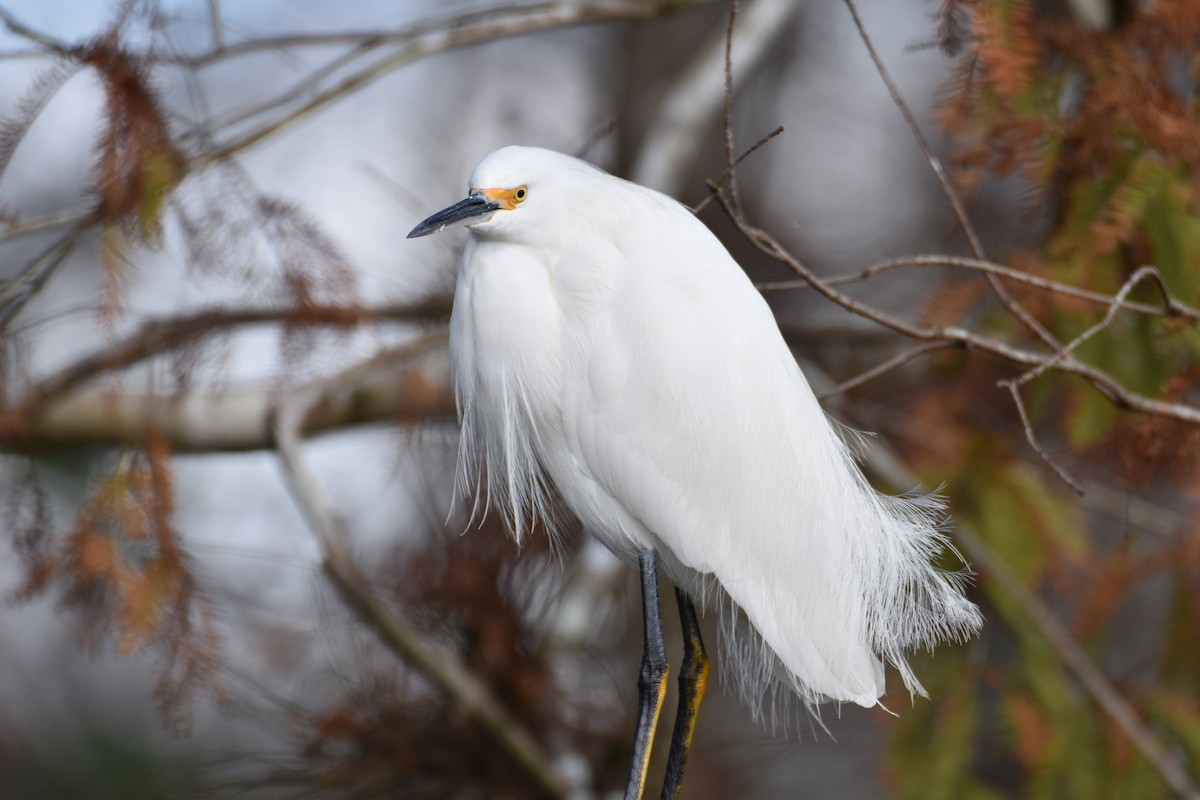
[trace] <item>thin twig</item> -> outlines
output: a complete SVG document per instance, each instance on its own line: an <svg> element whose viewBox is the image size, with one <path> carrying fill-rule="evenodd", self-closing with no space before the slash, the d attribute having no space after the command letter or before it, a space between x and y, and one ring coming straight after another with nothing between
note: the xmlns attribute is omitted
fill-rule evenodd
<svg viewBox="0 0 1200 800"><path fill-rule="evenodd" d="M1153 266L1142 266L1124 283L1116 295L1112 298L1107 312L1101 321L1088 328L1042 364L1027 371L1013 381L1016 386L1024 385L1059 363L1085 342L1111 325L1131 291L1144 280L1152 280L1159 289L1169 306L1171 298L1158 271Z"/></svg>
<svg viewBox="0 0 1200 800"><path fill-rule="evenodd" d="M825 278L825 282L832 287L864 281L885 272L900 268L940 266L980 272L989 272L1051 292L1109 306L1115 301L1113 296L1077 287L1020 271L998 263L969 258L938 254L912 256L875 263L858 272ZM1162 306L1122 299L1119 308L1155 316L1181 317L1200 322L1200 310L1183 303L1163 290ZM800 279L756 283L756 287L763 292L803 289L812 288L808 281Z"/></svg>
<svg viewBox="0 0 1200 800"><path fill-rule="evenodd" d="M31 235L58 228L85 222L95 217L95 208L75 209L63 211L57 211L23 222L14 222L0 227L0 242Z"/></svg>
<svg viewBox="0 0 1200 800"><path fill-rule="evenodd" d="M738 9L738 0L731 0L725 39L724 68L723 139L726 167L727 181L730 197L730 203L736 213L741 214L741 205L736 176L734 154L734 138L732 128L733 85L732 62L732 53L733 37Z"/></svg>
<svg viewBox="0 0 1200 800"><path fill-rule="evenodd" d="M34 60L51 59L59 57L56 53L50 52L43 49L26 49L24 50L14 50L0 51L0 61L11 61Z"/></svg>
<svg viewBox="0 0 1200 800"><path fill-rule="evenodd" d="M735 215L723 195L717 195L716 199L742 234L758 249L769 257L787 266L827 299L851 312L919 341L949 341L970 349L980 350L1014 364L1030 367L1039 365L1052 356L1034 352L966 329L950 326L923 326L908 322L854 299L831 286L806 267L769 234L751 224L744 218ZM1130 390L1110 374L1068 355L1056 369L1079 375L1089 382L1119 407L1172 418L1200 426L1200 408L1182 403L1172 403L1147 397Z"/></svg>
<svg viewBox="0 0 1200 800"><path fill-rule="evenodd" d="M345 384L335 387L320 385L285 398L278 408L274 429L280 463L293 499L303 511L323 550L323 568L341 597L395 654L410 664L448 696L461 713L474 720L544 792L553 797L568 798L571 790L526 728L509 713L484 683L474 676L454 653L433 648L407 619L385 603L372 591L370 579L357 565L348 546L346 534L329 497L303 457L300 432L309 413L333 391L342 392L349 388ZM409 354L397 350L390 357L402 358Z"/></svg>
<svg viewBox="0 0 1200 800"><path fill-rule="evenodd" d="M836 385L832 388L819 394L817 399L824 400L835 395L843 393L859 386L927 353L937 350L959 347L958 343L950 341L934 341L921 344L904 351L861 373Z"/></svg>
<svg viewBox="0 0 1200 800"><path fill-rule="evenodd" d="M223 61L264 52L274 52L305 47L326 47L355 46L370 42L379 46L405 44L429 34L442 34L463 27L472 28L495 25L503 26L524 20L534 21L557 17L568 25L577 22L614 22L632 19L650 19L702 6L713 0L586 0L577 4L560 0L518 4L495 4L489 7L431 16L423 20L394 29L347 30L330 32L291 33L259 37L229 44L221 50L213 50L189 56L162 53L152 56L156 62L191 68L204 68Z"/></svg>
<svg viewBox="0 0 1200 800"><path fill-rule="evenodd" d="M287 90L266 100L252 105L231 110L216 119L201 123L182 137L183 142L194 140L204 141L211 138L209 131L227 129L266 113L282 107L302 97L308 96L323 81L361 58L376 46L372 43L365 43L349 50L314 70Z"/></svg>
<svg viewBox="0 0 1200 800"><path fill-rule="evenodd" d="M725 52L728 42L727 30L721 29L692 47L694 55L657 104L627 176L630 180L676 197L689 193L695 177L694 171L709 129L720 119L724 102ZM772 46L789 30L788 19L810 0L757 0L740 10L732 41L733 83L735 92L771 52Z"/></svg>
<svg viewBox="0 0 1200 800"><path fill-rule="evenodd" d="M1011 380L1005 380L998 384L1003 387L1008 389L1017 409L1027 441L1047 465L1080 496L1084 495L1084 490L1080 485L1039 443L1034 432L1021 396L1018 383Z"/></svg>
<svg viewBox="0 0 1200 800"><path fill-rule="evenodd" d="M695 214L699 214L711 201L723 183L744 160L772 139L784 132L785 128L782 124L761 138L752 146L740 155L716 178L706 182L710 191L698 204L690 209Z"/></svg>
<svg viewBox="0 0 1200 800"><path fill-rule="evenodd" d="M418 59L459 48L552 29L597 23L653 19L701 4L684 0L665 0L647 3L642 0L592 0L591 2L571 3L554 2L520 6L507 6L482 12L476 11L416 24L399 33L393 43L402 45L398 50L378 59L325 90L314 94L310 100L289 112L207 152L198 159L197 167L221 160L250 147L281 129Z"/></svg>
<svg viewBox="0 0 1200 800"><path fill-rule="evenodd" d="M219 4L219 0L207 0L207 4L213 41L213 52L219 53L225 49L225 44L224 29L221 12Z"/></svg>
<svg viewBox="0 0 1200 800"><path fill-rule="evenodd" d="M0 290L0 332L4 331L8 325L33 298L46 286L49 279L71 253L80 239L91 228L91 223L79 223L32 260L22 269L20 274Z"/></svg>
<svg viewBox="0 0 1200 800"><path fill-rule="evenodd" d="M59 55L66 56L71 54L73 48L65 42L33 29L16 19L9 11L0 6L0 20L11 33Z"/></svg>
<svg viewBox="0 0 1200 800"><path fill-rule="evenodd" d="M959 194L925 137L911 110L875 48L860 18L854 0L844 0L862 40L893 101L902 114L913 136L934 173L966 237L975 257L982 261L988 260L986 254ZM1053 335L1010 295L996 276L988 273L986 278L993 292L1003 305L1045 344L1051 349L1057 351L1062 347Z"/></svg>

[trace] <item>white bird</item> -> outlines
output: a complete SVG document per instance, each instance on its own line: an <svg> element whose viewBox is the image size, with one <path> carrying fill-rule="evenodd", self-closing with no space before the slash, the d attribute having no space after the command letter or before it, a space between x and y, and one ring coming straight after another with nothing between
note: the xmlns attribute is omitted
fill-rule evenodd
<svg viewBox="0 0 1200 800"><path fill-rule="evenodd" d="M962 575L941 571L931 563L948 543L939 526L944 509L936 498L883 496L869 485L835 426L820 407L761 296L719 240L685 207L663 194L609 175L582 160L539 148L505 147L483 158L470 177L469 197L418 224L410 239L465 223L471 231L457 279L449 342L460 422L460 472L479 507L497 506L517 539L538 519L549 521L551 484L585 527L619 557L641 567L646 630L637 734L626 797L640 797L667 674L655 575L659 564L676 585L687 650L664 797L676 796L708 668L689 597L720 611L723 666L757 716L780 689L793 691L811 710L826 700L874 706L885 691L884 661L897 667L910 693L925 693L905 660L905 650L971 635L982 625L979 610L962 595Z"/></svg>

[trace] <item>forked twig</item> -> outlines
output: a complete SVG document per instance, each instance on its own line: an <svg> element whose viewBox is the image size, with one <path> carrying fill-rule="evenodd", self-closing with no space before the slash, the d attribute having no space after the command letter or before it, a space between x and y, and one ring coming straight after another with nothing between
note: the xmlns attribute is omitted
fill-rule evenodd
<svg viewBox="0 0 1200 800"><path fill-rule="evenodd" d="M694 55L663 96L650 120L626 178L676 197L684 195L693 181L693 171L712 121L721 119L725 96L725 79L732 76L734 92L771 51L771 46L787 32L787 20L810 0L758 0L740 10L730 46L728 27L695 44ZM731 63L726 70L725 51L731 49Z"/></svg>
<svg viewBox="0 0 1200 800"><path fill-rule="evenodd" d="M1039 443L1034 432L1016 381L1006 380L998 384L1003 387L1008 389L1019 414L1026 440L1048 466L1080 496L1084 496L1084 490L1061 465L1057 463Z"/></svg>
<svg viewBox="0 0 1200 800"><path fill-rule="evenodd" d="M989 272L1050 292L1109 306L1114 302L1114 296L1089 290L1014 269L1003 264L971 258L939 254L930 254L898 258L872 264L858 272L824 278L829 286L839 286L864 281L883 273L901 268L948 267L970 271ZM1119 308L1155 316L1184 318L1200 323L1200 310L1188 305L1169 295L1160 283L1163 299L1162 306L1123 299L1118 303ZM763 292L792 290L812 288L805 279L791 279L757 283L756 287Z"/></svg>
<svg viewBox="0 0 1200 800"><path fill-rule="evenodd" d="M925 137L911 110L875 48L861 20L854 0L844 0L862 40L893 101L902 114L913 136L935 175L943 192L946 196L976 258L986 260L986 254L959 194ZM996 276L990 273L985 276L990 287L1000 302L1048 347L1056 351L1062 347L1056 338L1018 302L1007 291Z"/></svg>
<svg viewBox="0 0 1200 800"><path fill-rule="evenodd" d="M918 341L948 341L969 349L979 350L1014 364L1030 368L1039 365L1053 355L1031 351L967 329L951 326L928 326L911 323L846 295L815 274L768 233L735 214L722 193L715 198L740 232L757 248L767 256L785 265L807 282L824 297L851 312ZM1176 419L1200 426L1200 408L1183 403L1165 401L1147 397L1129 389L1108 373L1068 355L1060 360L1057 369L1081 376L1119 407Z"/></svg>
<svg viewBox="0 0 1200 800"><path fill-rule="evenodd" d="M711 201L727 178L731 176L736 169L745 159L771 140L784 132L785 128L782 124L761 138L753 145L741 154L728 165L722 173L715 178L705 182L711 192L695 206L690 209L694 214L700 213Z"/></svg>
<svg viewBox="0 0 1200 800"><path fill-rule="evenodd" d="M446 51L542 31L595 23L653 19L685 9L691 4L677 0L589 0L580 3L546 2L470 11L413 24L385 39L378 34L361 37L357 43L367 51L377 49L383 42L392 45L393 50L345 77L330 87L315 92L301 105L196 157L195 168L206 166L247 149L294 123L417 60ZM223 50L224 55L236 51L232 46Z"/></svg>
<svg viewBox="0 0 1200 800"><path fill-rule="evenodd" d="M1101 331L1110 326L1133 289L1145 280L1153 280L1169 307L1172 300L1158 271L1153 266L1143 266L1134 272L1111 300L1108 311L1100 321L1081 333L1059 351L1015 378L1001 381L997 385L1008 389L1016 404L1024 429L1026 439L1056 474L1081 496L1085 493L1082 488L1038 443L1025 409L1019 388L1072 356L1073 351Z"/></svg>
<svg viewBox="0 0 1200 800"><path fill-rule="evenodd" d="M13 280L4 285L0 293L0 332L4 331L10 323L20 312L47 284L50 278L74 250L76 245L91 226L91 222L80 222L70 229L39 255L32 259Z"/></svg>
<svg viewBox="0 0 1200 800"><path fill-rule="evenodd" d="M1170 308L1173 301L1158 270L1152 266L1142 266L1133 273L1122 286L1116 295L1111 298L1108 311L1100 321L1083 332L1044 362L1022 374L1013 381L1017 386L1023 385L1034 379L1070 356L1078 347L1101 331L1110 326L1131 292L1137 285L1146 280L1152 280L1164 298L1167 307Z"/></svg>

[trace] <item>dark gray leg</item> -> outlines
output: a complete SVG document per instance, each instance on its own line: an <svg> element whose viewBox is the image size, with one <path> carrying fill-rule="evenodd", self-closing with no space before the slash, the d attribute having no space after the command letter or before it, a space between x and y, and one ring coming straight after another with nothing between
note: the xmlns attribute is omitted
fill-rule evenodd
<svg viewBox="0 0 1200 800"><path fill-rule="evenodd" d="M662 795L663 800L678 800L684 771L694 732L699 709L705 693L710 669L710 663L703 644L693 603L686 593L677 587L675 591L681 620L684 646L684 656L679 677L679 698Z"/></svg>
<svg viewBox="0 0 1200 800"><path fill-rule="evenodd" d="M624 800L641 800L645 783L655 731L666 691L668 667L665 651L657 583L656 554L651 549L639 550L639 562L642 588L644 620L644 652L638 683L639 691L637 725L629 774Z"/></svg>

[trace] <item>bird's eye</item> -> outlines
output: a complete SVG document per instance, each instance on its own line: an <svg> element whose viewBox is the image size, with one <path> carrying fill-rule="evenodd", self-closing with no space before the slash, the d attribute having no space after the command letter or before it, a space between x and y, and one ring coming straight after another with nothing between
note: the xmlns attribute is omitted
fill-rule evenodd
<svg viewBox="0 0 1200 800"><path fill-rule="evenodd" d="M528 195L528 190L526 186L519 186L513 193L513 203L518 204L524 202Z"/></svg>

